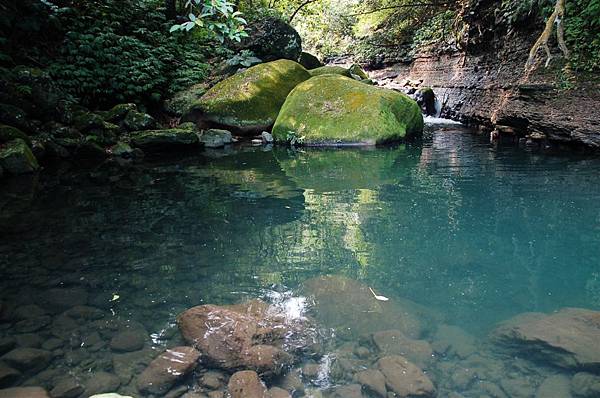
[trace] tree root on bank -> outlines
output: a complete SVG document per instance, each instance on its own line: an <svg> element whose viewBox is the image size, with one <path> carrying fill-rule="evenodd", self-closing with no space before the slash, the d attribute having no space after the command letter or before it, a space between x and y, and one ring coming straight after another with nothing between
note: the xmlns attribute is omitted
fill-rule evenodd
<svg viewBox="0 0 600 398"><path fill-rule="evenodd" d="M564 26L565 4L565 0L557 0L554 10L548 19L544 30L536 41L530 51L528 59L525 66L525 71L530 71L534 67L536 55L541 47L545 50L547 57L545 67L548 67L552 58L551 52L548 43L548 41L552 33L554 25L556 24L558 45L565 57L568 58L569 52L564 37Z"/></svg>

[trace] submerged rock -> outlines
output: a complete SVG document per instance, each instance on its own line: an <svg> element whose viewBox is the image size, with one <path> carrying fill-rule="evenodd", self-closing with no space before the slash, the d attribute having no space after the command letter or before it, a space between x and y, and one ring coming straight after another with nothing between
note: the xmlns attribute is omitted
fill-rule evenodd
<svg viewBox="0 0 600 398"><path fill-rule="evenodd" d="M347 145L351 144L372 145L401 140L408 136L421 134L423 129L423 118L417 103L407 96L395 91L371 86L343 76L331 75L324 75L312 78L300 84L289 94L273 127L273 135L276 141L285 142L290 140L290 135L298 137L303 145Z"/></svg>
<svg viewBox="0 0 600 398"><path fill-rule="evenodd" d="M255 371L239 371L232 375L228 384L228 388L231 398L269 398L266 387L262 382Z"/></svg>
<svg viewBox="0 0 600 398"><path fill-rule="evenodd" d="M111 339L110 346L111 349L118 352L126 352L137 351L143 348L145 341L147 337L143 331L139 330L126 330L117 334Z"/></svg>
<svg viewBox="0 0 600 398"><path fill-rule="evenodd" d="M545 379L539 387L535 395L535 398L552 398L557 397L564 398L573 398L570 389L570 381L568 376L564 375L553 375ZM600 391L597 392L600 394Z"/></svg>
<svg viewBox="0 0 600 398"><path fill-rule="evenodd" d="M21 373L17 370L5 365L0 362L0 388L8 387L15 384L21 377Z"/></svg>
<svg viewBox="0 0 600 398"><path fill-rule="evenodd" d="M239 132L258 132L271 128L287 96L294 87L310 77L309 73L299 64L293 61L285 60L279 60L254 66L229 78L222 81L210 89L195 103L191 107L189 112L183 117L183 121L193 121L204 127L222 127Z"/></svg>
<svg viewBox="0 0 600 398"><path fill-rule="evenodd" d="M459 327L447 325L440 325L437 330L433 338L432 347L436 353L451 356L455 356L462 359L466 358L477 351L476 339Z"/></svg>
<svg viewBox="0 0 600 398"><path fill-rule="evenodd" d="M159 394L165 394L179 380L190 372L197 366L200 356L200 352L191 347L176 347L168 349L151 362L141 375L137 378L137 386L140 392L144 393Z"/></svg>
<svg viewBox="0 0 600 398"><path fill-rule="evenodd" d="M167 150L181 147L197 145L199 144L199 139L197 135L194 131L186 129L167 129L163 130L152 130L140 131L132 133L131 140L132 145L146 151L163 150Z"/></svg>
<svg viewBox="0 0 600 398"><path fill-rule="evenodd" d="M38 169L39 167L37 160L33 154L25 141L19 138L16 138L9 142L0 146L0 166L9 173L14 174L23 174L32 172Z"/></svg>
<svg viewBox="0 0 600 398"><path fill-rule="evenodd" d="M68 377L60 380L56 383L50 393L53 398L76 398L80 396L84 391L84 386L80 383L73 377Z"/></svg>
<svg viewBox="0 0 600 398"><path fill-rule="evenodd" d="M378 396L383 398L387 397L387 390L385 382L385 376L379 370L375 369L367 369L356 374L354 378L357 382L361 384L366 390L370 391Z"/></svg>
<svg viewBox="0 0 600 398"><path fill-rule="evenodd" d="M573 308L567 308L550 315L539 313L528 313L522 314L500 324L491 334L491 339L494 343L516 355L529 359L542 361L546 364L572 369L599 368L600 362L600 312L585 309Z"/></svg>
<svg viewBox="0 0 600 398"><path fill-rule="evenodd" d="M403 357L395 355L382 358L378 361L378 367L385 377L387 387L399 397L435 397L435 389L430 379L416 366Z"/></svg>
<svg viewBox="0 0 600 398"><path fill-rule="evenodd" d="M383 301L377 300L367 286L351 279L339 276L325 276L306 280L301 291L315 303L312 310L316 319L326 326L336 329L338 334L354 338L384 330L397 329L410 338L417 338L422 335L425 328L424 324L429 320L428 316L420 311L416 305L407 301L399 301L395 300Z"/></svg>
<svg viewBox="0 0 600 398"><path fill-rule="evenodd" d="M14 387L16 388L0 389L0 398L50 398L46 390L40 387Z"/></svg>
<svg viewBox="0 0 600 398"><path fill-rule="evenodd" d="M117 390L121 384L120 379L114 374L102 371L90 373L85 383L85 387L84 396L89 396L97 394L106 393Z"/></svg>
<svg viewBox="0 0 600 398"><path fill-rule="evenodd" d="M1 357L0 358L3 362L25 373L35 373L47 367L52 358L52 353L48 351L34 348L16 348Z"/></svg>
<svg viewBox="0 0 600 398"><path fill-rule="evenodd" d="M310 334L304 334L300 326L286 322L286 320L270 311L270 306L260 300L254 300L243 305L227 306L204 305L191 308L179 315L177 321L183 338L189 343L201 351L204 361L215 366L230 370L243 368L256 370L261 373L273 374L279 374L284 367L292 363L294 357L283 349L293 351L305 346Z"/></svg>
<svg viewBox="0 0 600 398"><path fill-rule="evenodd" d="M373 336L373 341L378 350L385 355L400 355L405 357L419 365L423 366L432 359L432 349L428 342L424 340L417 340L408 338L400 330L387 330L374 333Z"/></svg>
<svg viewBox="0 0 600 398"><path fill-rule="evenodd" d="M574 394L578 397L592 398L593 397L600 397L600 376L593 374L585 372L580 372L575 374L571 381L571 389Z"/></svg>

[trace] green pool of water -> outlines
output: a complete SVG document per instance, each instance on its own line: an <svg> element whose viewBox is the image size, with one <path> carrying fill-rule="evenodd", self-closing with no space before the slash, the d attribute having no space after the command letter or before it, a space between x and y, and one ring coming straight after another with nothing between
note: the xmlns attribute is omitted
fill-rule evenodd
<svg viewBox="0 0 600 398"><path fill-rule="evenodd" d="M173 320L184 309L203 303L227 304L258 297L269 300L275 292L293 295L304 281L322 275L338 275L360 281L391 300L409 300L430 310L442 324L456 326L480 340L500 321L526 311L550 312L567 306L600 310L600 160L578 155L547 155L509 147L491 147L485 139L458 128L436 131L422 143L378 149L298 150L245 147L204 153L182 159L151 161L127 169L105 166L95 170L55 171L42 176L3 182L0 191L0 299L4 308L17 308L34 303L43 308L54 288L78 289L85 302L115 316L143 324L157 350L179 339ZM56 358L51 366L75 372L96 367L112 370L93 353L85 365ZM0 330L3 336L18 334L9 319ZM43 327L35 332L44 340L51 338ZM125 382L119 391L130 392Z"/></svg>

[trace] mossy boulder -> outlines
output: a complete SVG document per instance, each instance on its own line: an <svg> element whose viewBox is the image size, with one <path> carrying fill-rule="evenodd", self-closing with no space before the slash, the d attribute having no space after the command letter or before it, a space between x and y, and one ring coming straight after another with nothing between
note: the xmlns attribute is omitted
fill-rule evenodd
<svg viewBox="0 0 600 398"><path fill-rule="evenodd" d="M147 130L152 129L156 127L156 122L154 118L150 115L136 111L129 111L123 121L123 124L127 130L132 131Z"/></svg>
<svg viewBox="0 0 600 398"><path fill-rule="evenodd" d="M239 133L254 133L269 129L273 124L287 96L295 86L310 78L310 74L299 63L288 60L278 60L271 62L257 65L222 81L210 89L192 106L190 110L181 120L186 121L195 121L203 128L220 127Z"/></svg>
<svg viewBox="0 0 600 398"><path fill-rule="evenodd" d="M119 123L124 120L127 115L131 111L137 111L137 106L133 103L125 103L116 105L105 113L104 118L105 122L115 123Z"/></svg>
<svg viewBox="0 0 600 398"><path fill-rule="evenodd" d="M17 138L5 144L0 145L0 166L9 173L14 174L23 174L33 172L39 168L38 162L25 141L19 138Z"/></svg>
<svg viewBox="0 0 600 398"><path fill-rule="evenodd" d="M8 142L18 138L23 140L31 147L31 141L29 137L25 133L18 129L14 127L2 124L0 124L0 144Z"/></svg>
<svg viewBox="0 0 600 398"><path fill-rule="evenodd" d="M343 67L339 66L321 66L323 67L316 68L309 71L312 77L314 77L328 74L341 75L350 78L352 78L351 74L349 70Z"/></svg>
<svg viewBox="0 0 600 398"><path fill-rule="evenodd" d="M357 64L352 64L348 70L354 79L359 80L365 80L369 79L369 77L365 71Z"/></svg>
<svg viewBox="0 0 600 398"><path fill-rule="evenodd" d="M199 144L199 139L197 135L193 130L185 129L166 129L162 130L152 130L140 131L131 133L131 142L132 146L137 147L143 150L154 151L159 151L197 145Z"/></svg>
<svg viewBox="0 0 600 398"><path fill-rule="evenodd" d="M301 54L298 62L307 69L313 69L318 68L323 66L323 63L315 56L311 54L306 52L302 52Z"/></svg>
<svg viewBox="0 0 600 398"><path fill-rule="evenodd" d="M196 102L205 94L208 88L206 83L200 83L192 86L185 90L176 93L172 98L165 102L165 110L170 114L178 116L181 116L189 111L195 102Z"/></svg>
<svg viewBox="0 0 600 398"><path fill-rule="evenodd" d="M416 102L407 96L395 91L371 86L343 76L333 75L323 75L311 79L299 85L289 94L273 127L273 135L276 141L283 142L288 140L290 136L301 137L304 145L346 145L351 144L372 145L398 141L408 136L421 135L423 128L423 118L419 107Z"/></svg>

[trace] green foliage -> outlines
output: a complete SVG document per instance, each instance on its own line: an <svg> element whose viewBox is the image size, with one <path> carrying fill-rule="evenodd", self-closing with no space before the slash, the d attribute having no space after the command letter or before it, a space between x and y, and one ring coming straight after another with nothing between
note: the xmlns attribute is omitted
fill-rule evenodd
<svg viewBox="0 0 600 398"><path fill-rule="evenodd" d="M234 11L234 3L227 0L187 0L185 8L189 8L188 21L180 24L173 25L170 30L171 32L180 31L189 31L195 28L200 28L205 29L217 40L221 43L228 40L240 42L242 38L248 37L248 33L244 29L247 22L240 11Z"/></svg>
<svg viewBox="0 0 600 398"><path fill-rule="evenodd" d="M575 71L596 72L600 71L600 0L568 0L566 3L566 13L565 32L567 44L571 53L570 61Z"/></svg>
<svg viewBox="0 0 600 398"><path fill-rule="evenodd" d="M259 63L263 61L256 57L251 50L243 50L225 61L227 65L237 67L235 66L248 67Z"/></svg>
<svg viewBox="0 0 600 398"><path fill-rule="evenodd" d="M452 41L453 39L453 24L456 17L456 13L450 9L445 11L441 12L433 17L415 32L411 45L414 51L424 46L436 43Z"/></svg>
<svg viewBox="0 0 600 398"><path fill-rule="evenodd" d="M82 10L73 10L79 17L66 35L59 56L48 65L50 72L62 88L80 98L88 105L103 105L126 101L149 104L156 103L165 97L180 89L203 80L206 76L208 69L202 49L198 45L166 34L167 27L163 13L150 3L142 2L133 2L123 11L121 2L105 1L102 15L97 15L98 9ZM144 22L132 24L132 20Z"/></svg>

